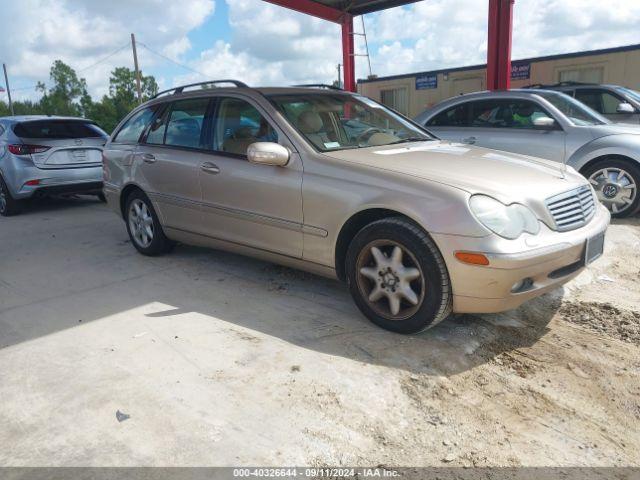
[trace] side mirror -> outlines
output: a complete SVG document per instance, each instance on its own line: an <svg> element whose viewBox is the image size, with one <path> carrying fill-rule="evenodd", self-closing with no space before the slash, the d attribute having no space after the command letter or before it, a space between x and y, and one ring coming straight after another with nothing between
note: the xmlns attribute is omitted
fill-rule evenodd
<svg viewBox="0 0 640 480"><path fill-rule="evenodd" d="M543 116L542 117L538 117L533 120L533 124L536 128L549 130L555 128L556 124L555 120L549 117Z"/></svg>
<svg viewBox="0 0 640 480"><path fill-rule="evenodd" d="M247 153L248 160L252 163L261 165L284 166L288 164L290 157L290 151L285 147L276 143L270 142L255 142L248 146Z"/></svg>
<svg viewBox="0 0 640 480"><path fill-rule="evenodd" d="M630 104L626 102L621 102L617 107L616 112L619 113L627 114L631 114L635 113L635 108Z"/></svg>

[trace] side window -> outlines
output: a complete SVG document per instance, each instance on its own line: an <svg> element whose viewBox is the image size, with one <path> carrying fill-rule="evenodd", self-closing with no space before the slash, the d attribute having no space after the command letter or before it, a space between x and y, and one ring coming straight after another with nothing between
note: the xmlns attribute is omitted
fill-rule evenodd
<svg viewBox="0 0 640 480"><path fill-rule="evenodd" d="M1 124L0 126L0 135L1 137L4 133L5 129Z"/></svg>
<svg viewBox="0 0 640 480"><path fill-rule="evenodd" d="M137 143L141 135L148 125L152 118L154 113L153 108L149 107L139 111L130 118L116 134L113 141L119 143Z"/></svg>
<svg viewBox="0 0 640 480"><path fill-rule="evenodd" d="M475 127L498 128L534 129L533 121L537 118L550 116L543 108L534 102L526 100L489 100L487 101L479 101L473 103L472 120L471 124Z"/></svg>
<svg viewBox="0 0 640 480"><path fill-rule="evenodd" d="M459 127L466 127L470 126L469 121L469 103L465 103L450 108L439 113L426 124L426 126L431 126L438 127L436 126Z"/></svg>
<svg viewBox="0 0 640 480"><path fill-rule="evenodd" d="M195 148L205 148L206 144L206 140L203 134L203 125L210 98L201 98L182 100L173 103L168 119L165 136L165 145Z"/></svg>
<svg viewBox="0 0 640 480"><path fill-rule="evenodd" d="M576 91L575 98L601 114L616 114L618 105L624 101L623 99L605 90L593 89L580 89Z"/></svg>
<svg viewBox="0 0 640 480"><path fill-rule="evenodd" d="M166 130L166 126L170 111L170 106L165 104L165 107L161 113L161 114L156 116L152 121L146 136L145 142L149 144L156 144L160 145L164 144L164 138Z"/></svg>
<svg viewBox="0 0 640 480"><path fill-rule="evenodd" d="M214 150L239 155L245 155L250 144L257 142L278 142L278 134L257 109L245 100L234 98L221 98L218 103L214 120Z"/></svg>

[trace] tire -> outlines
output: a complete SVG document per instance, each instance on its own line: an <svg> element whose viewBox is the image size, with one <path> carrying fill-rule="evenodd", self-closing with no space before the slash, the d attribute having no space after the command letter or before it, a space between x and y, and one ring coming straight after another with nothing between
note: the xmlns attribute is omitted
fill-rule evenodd
<svg viewBox="0 0 640 480"><path fill-rule="evenodd" d="M450 282L445 263L437 247L425 231L412 222L402 217L392 217L373 222L359 231L352 241L347 251L346 268L350 292L359 310L375 324L385 329L404 334L417 333L435 325L449 316L452 308L452 296ZM399 247L402 255L396 255ZM397 307L394 313L394 302Z"/></svg>
<svg viewBox="0 0 640 480"><path fill-rule="evenodd" d="M7 217L15 215L19 213L21 209L21 202L13 198L2 176L0 176L0 215Z"/></svg>
<svg viewBox="0 0 640 480"><path fill-rule="evenodd" d="M592 184L600 201L608 208L613 218L624 218L636 213L640 207L640 165L634 162L620 158L611 157L597 161L581 172ZM631 184L636 186L632 189L628 188Z"/></svg>
<svg viewBox="0 0 640 480"><path fill-rule="evenodd" d="M174 243L166 237L153 206L147 196L141 191L134 191L127 197L125 211L125 221L130 239L135 248L143 255L152 256L157 256L168 252L173 248Z"/></svg>

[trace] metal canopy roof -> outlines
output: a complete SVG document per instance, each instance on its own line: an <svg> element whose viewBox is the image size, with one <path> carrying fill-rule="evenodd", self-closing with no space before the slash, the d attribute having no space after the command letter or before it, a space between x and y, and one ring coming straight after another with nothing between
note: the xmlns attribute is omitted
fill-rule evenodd
<svg viewBox="0 0 640 480"><path fill-rule="evenodd" d="M416 2L419 0L312 0L313 2L345 12L354 15L360 15L399 6Z"/></svg>

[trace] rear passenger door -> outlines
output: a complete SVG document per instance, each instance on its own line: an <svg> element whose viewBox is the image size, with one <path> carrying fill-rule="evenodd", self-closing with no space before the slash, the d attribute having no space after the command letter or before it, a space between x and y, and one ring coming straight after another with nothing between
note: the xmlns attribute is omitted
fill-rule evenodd
<svg viewBox="0 0 640 480"><path fill-rule="evenodd" d="M135 171L139 183L145 186L147 193L159 211L164 226L184 231L202 233L200 210L201 192L199 174L201 165L208 159L208 124L207 115L211 103L209 97L183 99L168 103L158 111L146 132L136 152Z"/></svg>
<svg viewBox="0 0 640 480"><path fill-rule="evenodd" d="M200 166L200 182L202 187L203 213L203 228L207 235L219 239L297 258L302 257L302 161L287 138L263 108L247 98L236 96L217 97L213 112L212 131L212 151ZM247 147L257 141L281 143L292 151L290 163L283 167L251 164L247 159Z"/></svg>

